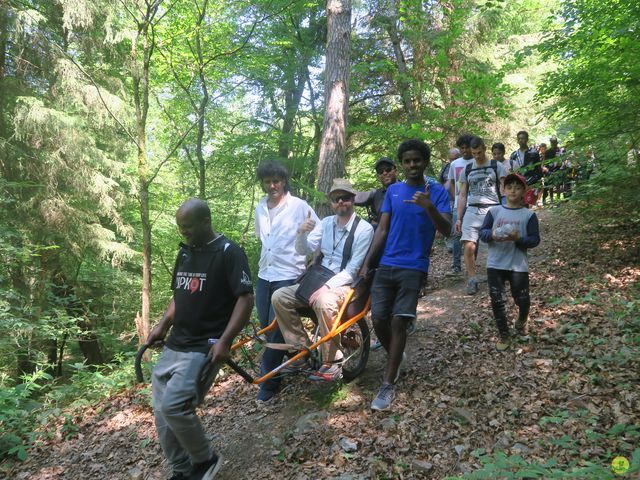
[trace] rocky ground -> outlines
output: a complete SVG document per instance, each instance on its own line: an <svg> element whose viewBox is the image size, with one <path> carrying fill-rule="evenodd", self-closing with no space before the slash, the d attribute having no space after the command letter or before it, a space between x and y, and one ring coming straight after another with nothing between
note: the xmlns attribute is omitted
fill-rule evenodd
<svg viewBox="0 0 640 480"><path fill-rule="evenodd" d="M431 288L420 302L417 330L407 341L408 367L397 385L398 395L390 412L373 412L368 408L380 384L384 352L372 352L365 374L349 384L316 384L301 378L291 378L273 404L260 407L253 402L257 388L244 382L236 375L229 375L217 383L200 411L216 449L225 457L220 479L325 479L442 478L478 472L501 462L505 472L529 467L532 478L546 478L544 470L536 477L533 465L551 470L551 458L566 472L571 468L608 467L615 456L624 455L631 461L638 444L640 407L638 382L640 333L637 279L640 275L638 225L598 228L581 224L580 217L562 209L539 211L543 243L531 252L531 293L530 340L500 354L494 348L496 337L485 282L475 297L466 296L464 280L444 277L451 259L441 241L434 250L430 279ZM163 479L169 475L157 442L150 408L148 387L139 387L76 415L77 434L65 440L54 439L30 452L28 459L8 473L8 479Z"/></svg>

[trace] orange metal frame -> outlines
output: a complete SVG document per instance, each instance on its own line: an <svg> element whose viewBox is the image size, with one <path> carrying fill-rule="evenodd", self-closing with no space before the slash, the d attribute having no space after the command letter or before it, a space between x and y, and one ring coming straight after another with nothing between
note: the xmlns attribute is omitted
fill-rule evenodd
<svg viewBox="0 0 640 480"><path fill-rule="evenodd" d="M368 298L362 311L343 323L341 320L355 292L355 289L350 289L340 309L334 318L331 330L323 337L318 340L308 347L308 349L300 352L263 376L254 378L252 384L260 384L273 377L293 362L303 358L308 355L310 351L317 349L320 345L332 339L356 323L366 315L370 308L371 298ZM231 348L231 351L235 351L255 339L255 336L241 337ZM258 331L256 335L261 335L277 328L277 319L274 319L268 326Z"/></svg>

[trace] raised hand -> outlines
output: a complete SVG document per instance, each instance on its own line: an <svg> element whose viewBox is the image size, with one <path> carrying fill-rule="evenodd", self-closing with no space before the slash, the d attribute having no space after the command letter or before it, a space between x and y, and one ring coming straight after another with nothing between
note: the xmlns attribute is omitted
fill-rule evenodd
<svg viewBox="0 0 640 480"><path fill-rule="evenodd" d="M412 203L417 205L424 209L428 208L429 204L431 203L430 194L430 189L429 184L425 184L425 192L416 191L411 199L407 200L402 200L406 203Z"/></svg>
<svg viewBox="0 0 640 480"><path fill-rule="evenodd" d="M308 212L307 218L304 221L300 226L298 230L299 234L311 232L315 227L316 223L312 218L311 220L311 212Z"/></svg>

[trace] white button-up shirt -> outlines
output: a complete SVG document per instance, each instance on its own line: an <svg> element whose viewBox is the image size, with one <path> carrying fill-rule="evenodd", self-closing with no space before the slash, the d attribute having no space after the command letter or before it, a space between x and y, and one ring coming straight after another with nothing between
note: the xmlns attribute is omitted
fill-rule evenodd
<svg viewBox="0 0 640 480"><path fill-rule="evenodd" d="M314 220L319 224L319 219L311 207L303 200L286 192L283 203L276 207L279 211L271 222L266 196L261 199L256 208L255 215L255 235L262 242L262 247L259 265L258 277L269 282L294 279L300 276L305 269L305 255L297 253L295 249L295 240L297 231L299 227L309 215Z"/></svg>
<svg viewBox="0 0 640 480"><path fill-rule="evenodd" d="M362 264L373 238L373 227L361 218L356 228L352 249L352 255L345 268L341 271L342 258L347 236L351 230L356 216L355 212L344 227L337 226L336 215L324 218L311 232L297 235L295 246L298 253L306 254L314 252L319 244L323 256L322 265L334 271L336 275L327 281L326 285L330 288L335 288L353 283Z"/></svg>

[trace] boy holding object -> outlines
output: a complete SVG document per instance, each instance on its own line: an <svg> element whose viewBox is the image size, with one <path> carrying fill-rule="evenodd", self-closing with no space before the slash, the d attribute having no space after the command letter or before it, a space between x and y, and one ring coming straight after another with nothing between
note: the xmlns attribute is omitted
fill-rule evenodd
<svg viewBox="0 0 640 480"><path fill-rule="evenodd" d="M519 309L518 317L515 323L515 334L521 336L525 334L530 305L527 249L535 247L540 243L538 217L522 203L527 186L525 178L519 174L513 173L506 176L504 182L504 191L506 198L506 205L495 206L488 211L480 230L480 239L488 244L487 275L492 308L499 334L499 340L496 347L499 352L509 348L511 340L506 313L506 290L505 283L509 281L512 296Z"/></svg>

